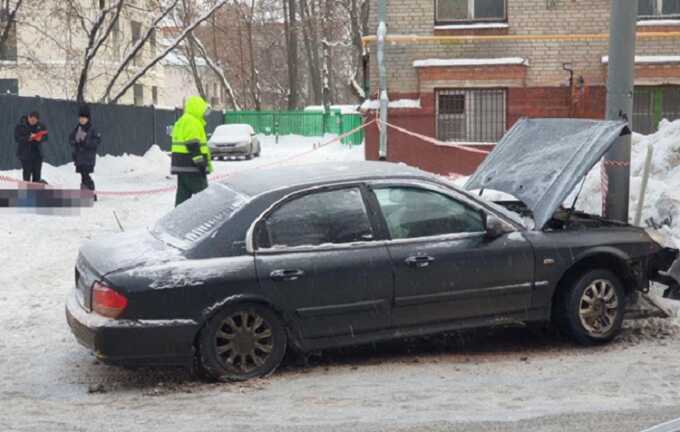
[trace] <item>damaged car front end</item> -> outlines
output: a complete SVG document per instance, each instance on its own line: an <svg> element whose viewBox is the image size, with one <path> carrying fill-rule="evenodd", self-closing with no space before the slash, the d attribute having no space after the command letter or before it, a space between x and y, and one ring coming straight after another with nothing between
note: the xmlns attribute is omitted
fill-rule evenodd
<svg viewBox="0 0 680 432"><path fill-rule="evenodd" d="M578 251L585 247L592 256L610 256L613 263L618 258L621 275L632 292L649 293L651 282L666 285L663 297L680 298L680 267L678 250L671 239L654 229L646 229L575 210L579 187L596 164L615 143L619 136L632 133L624 121L602 121L571 119L522 119L508 132L465 185L467 191L495 190L511 195L519 201L497 202L533 225L531 230L537 238L536 243L561 248L571 243L571 237L580 236L567 262L574 266L587 257L578 257ZM569 200L570 207L563 206Z"/></svg>

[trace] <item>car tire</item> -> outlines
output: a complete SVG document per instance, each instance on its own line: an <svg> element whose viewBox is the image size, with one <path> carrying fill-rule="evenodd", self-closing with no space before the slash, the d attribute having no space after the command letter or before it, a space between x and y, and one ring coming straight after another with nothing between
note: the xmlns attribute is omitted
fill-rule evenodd
<svg viewBox="0 0 680 432"><path fill-rule="evenodd" d="M206 324L199 336L199 352L201 368L212 378L219 381L241 381L269 375L279 366L285 355L287 344L287 337L283 323L276 313L267 306L250 303L227 305L213 316Z"/></svg>
<svg viewBox="0 0 680 432"><path fill-rule="evenodd" d="M577 343L587 346L602 344L609 342L619 333L622 325L625 308L625 293L623 285L617 276L609 270L599 269L593 269L567 280L557 293L555 308L555 322L562 331Z"/></svg>

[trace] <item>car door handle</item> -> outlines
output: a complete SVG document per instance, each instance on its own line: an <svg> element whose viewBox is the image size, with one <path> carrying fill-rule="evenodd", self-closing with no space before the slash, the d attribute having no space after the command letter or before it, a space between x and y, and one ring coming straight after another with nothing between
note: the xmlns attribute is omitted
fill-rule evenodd
<svg viewBox="0 0 680 432"><path fill-rule="evenodd" d="M430 256L413 256L406 258L405 263L409 266L419 268L429 267L430 263L435 262L435 258Z"/></svg>
<svg viewBox="0 0 680 432"><path fill-rule="evenodd" d="M275 270L270 273L270 279L277 281L294 281L299 279L304 276L304 271L298 269L292 270L282 269L278 269L280 270Z"/></svg>

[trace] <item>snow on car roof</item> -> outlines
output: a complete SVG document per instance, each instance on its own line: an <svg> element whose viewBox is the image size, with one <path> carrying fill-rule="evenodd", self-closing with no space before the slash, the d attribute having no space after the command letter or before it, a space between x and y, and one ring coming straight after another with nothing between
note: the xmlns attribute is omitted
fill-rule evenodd
<svg viewBox="0 0 680 432"><path fill-rule="evenodd" d="M239 137L237 138L245 137L249 138L254 132L254 130L251 125L245 124L224 124L226 125L221 125L216 128L213 134L213 137L219 137L223 138L234 137Z"/></svg>
<svg viewBox="0 0 680 432"><path fill-rule="evenodd" d="M365 178L395 177L404 176L409 177L434 178L432 174L406 165L386 162L362 161L354 161L352 162L332 162L294 166L286 166L257 170L250 173L242 173L236 176L230 177L223 182L231 188L249 196L253 196L285 187L340 181L348 181Z"/></svg>

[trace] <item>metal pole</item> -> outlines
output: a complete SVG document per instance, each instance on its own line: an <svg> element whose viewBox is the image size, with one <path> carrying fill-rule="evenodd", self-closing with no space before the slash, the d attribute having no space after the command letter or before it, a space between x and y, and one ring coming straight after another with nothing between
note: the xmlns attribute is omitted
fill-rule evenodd
<svg viewBox="0 0 680 432"><path fill-rule="evenodd" d="M634 62L636 38L636 25L638 10L638 0L612 0L610 23L608 78L607 85L607 98L606 119L611 120L623 120L632 121L634 80ZM605 177L603 183L608 186L603 192L604 196L603 205L603 215L610 219L628 222L629 206L631 135L626 135L619 138L605 156L603 173Z"/></svg>
<svg viewBox="0 0 680 432"><path fill-rule="evenodd" d="M653 152L653 145L648 145L642 178L637 208L634 221L634 225L639 226L641 221L642 212L643 210L648 181L651 170L651 163Z"/></svg>
<svg viewBox="0 0 680 432"><path fill-rule="evenodd" d="M384 54L385 38L387 33L386 20L386 0L379 0L378 11L378 16L379 22L377 32L377 59L379 74L379 79L380 121L378 125L380 133L379 148L379 160L387 160L387 130L388 108L389 102L387 90L387 77L386 68L384 60Z"/></svg>

